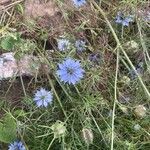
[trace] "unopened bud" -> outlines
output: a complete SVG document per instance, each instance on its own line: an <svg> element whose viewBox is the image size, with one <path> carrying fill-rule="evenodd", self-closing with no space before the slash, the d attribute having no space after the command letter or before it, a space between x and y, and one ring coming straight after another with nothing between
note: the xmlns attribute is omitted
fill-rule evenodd
<svg viewBox="0 0 150 150"><path fill-rule="evenodd" d="M85 143L89 145L89 144L93 143L93 139L94 139L93 135L93 131L92 130L87 128L83 128L82 131L82 135L83 139L85 142Z"/></svg>
<svg viewBox="0 0 150 150"><path fill-rule="evenodd" d="M126 76L122 76L124 77L121 79L121 83L122 82L125 84L129 84L130 82L130 78Z"/></svg>
<svg viewBox="0 0 150 150"><path fill-rule="evenodd" d="M54 137L57 138L64 136L66 131L66 127L65 127L63 122L59 121L55 121L57 122L51 126L52 131L53 129Z"/></svg>
<svg viewBox="0 0 150 150"><path fill-rule="evenodd" d="M120 110L121 109L123 113L128 114L128 109L126 107L122 106L120 106Z"/></svg>
<svg viewBox="0 0 150 150"><path fill-rule="evenodd" d="M140 105L136 106L136 107L134 111L135 116L136 114L136 117L143 118L146 114L146 109L143 105Z"/></svg>
<svg viewBox="0 0 150 150"><path fill-rule="evenodd" d="M134 130L137 131L141 129L141 126L139 124L135 124L137 125L134 125Z"/></svg>
<svg viewBox="0 0 150 150"><path fill-rule="evenodd" d="M132 52L137 52L139 47L138 43L133 40L128 42L125 44L125 45L129 51L132 50L134 51Z"/></svg>

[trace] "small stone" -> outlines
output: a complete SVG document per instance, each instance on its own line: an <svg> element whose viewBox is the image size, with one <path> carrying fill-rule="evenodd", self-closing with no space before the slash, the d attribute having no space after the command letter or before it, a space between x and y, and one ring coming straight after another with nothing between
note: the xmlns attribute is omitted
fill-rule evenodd
<svg viewBox="0 0 150 150"><path fill-rule="evenodd" d="M5 53L1 55L0 56L0 80L3 79L4 79L8 78L13 77L17 74L18 70L17 66L17 62L14 58L14 54L12 53Z"/></svg>
<svg viewBox="0 0 150 150"><path fill-rule="evenodd" d="M36 19L37 18L46 16L53 17L59 12L59 10L55 3L52 1L50 1L46 3L44 2L45 1L41 2L38 0L26 0L25 5L25 14L24 14L26 18L32 18Z"/></svg>
<svg viewBox="0 0 150 150"><path fill-rule="evenodd" d="M139 118L142 118L146 116L146 109L143 105L140 105L136 106L136 107L134 111L135 116Z"/></svg>
<svg viewBox="0 0 150 150"><path fill-rule="evenodd" d="M38 74L41 69L43 74L45 72L50 72L50 70L47 64L43 64L42 62L42 58L36 57L32 55L26 55L22 56L18 61L14 56L15 54L11 52L7 53L3 53L1 56L0 54L0 80L10 78L12 78L16 76L24 76L22 75L30 76L34 76Z"/></svg>
<svg viewBox="0 0 150 150"><path fill-rule="evenodd" d="M19 60L18 67L19 73L22 75L33 75L37 74L38 71L40 67L40 62L38 58L34 56L30 55L26 55L24 56Z"/></svg>

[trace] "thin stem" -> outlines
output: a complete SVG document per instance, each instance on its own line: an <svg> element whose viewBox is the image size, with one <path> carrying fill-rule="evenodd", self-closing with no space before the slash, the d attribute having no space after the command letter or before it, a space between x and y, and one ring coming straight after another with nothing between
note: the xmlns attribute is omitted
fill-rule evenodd
<svg viewBox="0 0 150 150"><path fill-rule="evenodd" d="M138 31L139 29L140 38L141 44L144 51L144 55L145 53L148 59L149 62L150 60L150 56L149 56L147 48L143 39L143 36L141 32L141 28L139 22L137 20Z"/></svg>
<svg viewBox="0 0 150 150"><path fill-rule="evenodd" d="M89 109L88 111L90 115L92 118L92 119L96 126L99 132L100 133L105 144L107 147L107 142L106 142L100 129L93 115L92 114L91 110ZM82 100L83 101L84 101L77 87L75 86L74 86L78 94Z"/></svg>
<svg viewBox="0 0 150 150"><path fill-rule="evenodd" d="M27 96L25 88L22 77L20 74L20 78L23 90L25 97Z"/></svg>
<svg viewBox="0 0 150 150"><path fill-rule="evenodd" d="M120 48L122 52L127 60L131 67L134 71L138 78L142 86L145 91L145 92L150 100L150 94L142 79L135 68L127 54L123 48L119 40L119 39L116 34L111 24L107 18L104 12L96 3L96 2L93 1L93 3L94 5L103 16L112 33L116 41L118 48Z"/></svg>
<svg viewBox="0 0 150 150"><path fill-rule="evenodd" d="M59 104L66 118L68 118L66 113L64 109L60 99L55 89L51 79L50 78L48 74L47 75L48 79L51 87L54 93Z"/></svg>
<svg viewBox="0 0 150 150"><path fill-rule="evenodd" d="M91 110L88 111L90 115L92 118L92 119L98 130L101 135L104 142L107 147L107 143L103 136L103 135L100 128L99 127L93 115L92 114Z"/></svg>
<svg viewBox="0 0 150 150"><path fill-rule="evenodd" d="M71 97L65 89L64 87L60 82L56 76L56 75L53 74L54 77L61 87L69 99L72 100ZM44 53L41 53L40 49L39 52L44 60L46 61L50 68L54 69L55 67L51 61L49 62L47 58L42 54Z"/></svg>
<svg viewBox="0 0 150 150"><path fill-rule="evenodd" d="M122 24L122 26L121 33L122 31L121 37L123 40L124 32L124 26Z"/></svg>
<svg viewBox="0 0 150 150"><path fill-rule="evenodd" d="M150 133L144 129L142 127L142 129L150 138Z"/></svg>
<svg viewBox="0 0 150 150"><path fill-rule="evenodd" d="M5 97L7 95L12 86L14 81L15 81L16 78L14 77L9 86L6 92L5 93Z"/></svg>
<svg viewBox="0 0 150 150"><path fill-rule="evenodd" d="M112 131L111 134L112 132L111 139L111 150L113 150L114 144L114 127L115 129L114 125L115 117L115 112L117 100L117 81L118 77L119 63L119 47L117 51L117 55L116 70L115 78L114 93L114 102L113 106L112 119L112 129L111 127Z"/></svg>
<svg viewBox="0 0 150 150"><path fill-rule="evenodd" d="M48 150L49 150L55 139L56 138L53 138L47 149Z"/></svg>

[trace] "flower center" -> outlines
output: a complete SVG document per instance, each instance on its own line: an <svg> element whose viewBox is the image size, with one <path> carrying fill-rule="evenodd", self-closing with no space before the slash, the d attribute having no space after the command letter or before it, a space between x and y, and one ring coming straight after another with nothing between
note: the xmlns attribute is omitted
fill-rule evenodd
<svg viewBox="0 0 150 150"><path fill-rule="evenodd" d="M46 96L41 96L41 100L44 100Z"/></svg>
<svg viewBox="0 0 150 150"><path fill-rule="evenodd" d="M67 73L71 75L75 72L74 71L72 68L67 68Z"/></svg>
<svg viewBox="0 0 150 150"><path fill-rule="evenodd" d="M65 43L63 43L62 47L65 48L67 48L67 44Z"/></svg>

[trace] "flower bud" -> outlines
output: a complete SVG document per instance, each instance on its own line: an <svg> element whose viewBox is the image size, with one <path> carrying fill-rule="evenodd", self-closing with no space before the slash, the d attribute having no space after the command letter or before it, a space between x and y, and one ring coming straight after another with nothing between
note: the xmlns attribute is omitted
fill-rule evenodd
<svg viewBox="0 0 150 150"><path fill-rule="evenodd" d="M65 135L66 131L66 127L65 127L63 122L59 121L55 121L57 122L51 126L52 132L53 130L54 136L55 138L59 138Z"/></svg>
<svg viewBox="0 0 150 150"><path fill-rule="evenodd" d="M93 139L94 139L93 135L93 131L92 130L87 128L83 128L82 131L82 137L85 142L85 143L89 145L89 144L93 143Z"/></svg>
<svg viewBox="0 0 150 150"><path fill-rule="evenodd" d="M121 80L121 82L127 85L130 83L130 78L126 76L123 76Z"/></svg>
<svg viewBox="0 0 150 150"><path fill-rule="evenodd" d="M135 116L141 118L143 118L146 114L146 109L143 105L140 105L136 106L136 107L134 111Z"/></svg>
<svg viewBox="0 0 150 150"><path fill-rule="evenodd" d="M133 40L128 42L124 45L127 47L128 51L132 51L131 50L134 52L137 52L139 47L138 43Z"/></svg>
<svg viewBox="0 0 150 150"><path fill-rule="evenodd" d="M120 106L120 110L121 109L123 113L128 114L128 111L127 107L123 106Z"/></svg>
<svg viewBox="0 0 150 150"><path fill-rule="evenodd" d="M137 131L141 129L141 126L139 124L135 124L137 125L134 125L134 130Z"/></svg>

